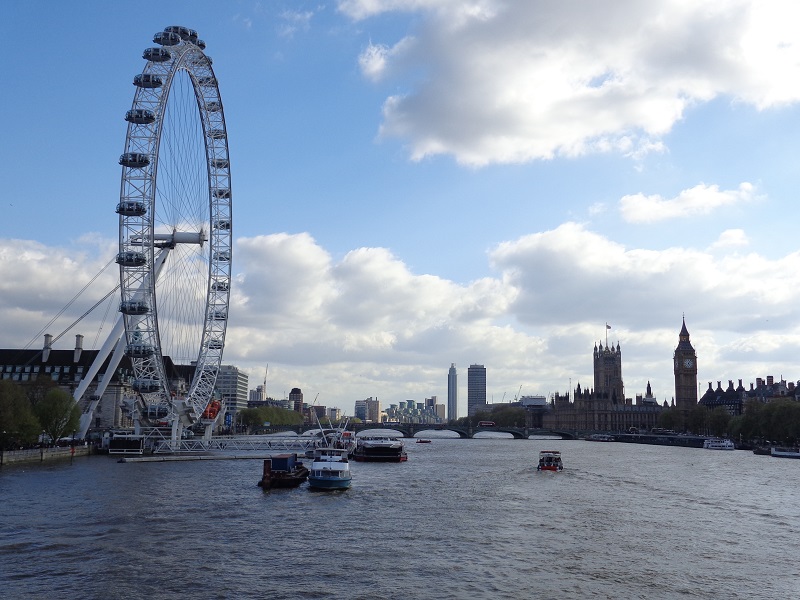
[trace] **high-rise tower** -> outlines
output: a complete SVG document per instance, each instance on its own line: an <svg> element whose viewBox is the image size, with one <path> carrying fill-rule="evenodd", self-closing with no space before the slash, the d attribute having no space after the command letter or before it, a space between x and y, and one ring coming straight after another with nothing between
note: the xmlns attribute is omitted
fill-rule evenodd
<svg viewBox="0 0 800 600"><path fill-rule="evenodd" d="M484 365L472 364L468 369L468 416L473 416L481 406L486 404L486 370Z"/></svg>
<svg viewBox="0 0 800 600"><path fill-rule="evenodd" d="M448 373L448 390L447 413L447 419L451 421L458 419L457 412L458 397L457 380L457 373L454 362L452 363Z"/></svg>
<svg viewBox="0 0 800 600"><path fill-rule="evenodd" d="M290 409L301 414L303 413L303 394L300 388L292 388L289 395L289 405Z"/></svg>
<svg viewBox="0 0 800 600"><path fill-rule="evenodd" d="M674 353L675 399L675 407L682 411L688 411L697 405L698 399L697 372L697 358L695 350L690 341L690 336L685 324L685 317L679 336L679 342Z"/></svg>

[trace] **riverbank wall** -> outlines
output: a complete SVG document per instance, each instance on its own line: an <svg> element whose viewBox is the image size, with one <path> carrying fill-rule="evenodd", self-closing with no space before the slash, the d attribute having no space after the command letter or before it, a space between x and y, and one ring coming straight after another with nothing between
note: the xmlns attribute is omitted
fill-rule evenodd
<svg viewBox="0 0 800 600"><path fill-rule="evenodd" d="M82 457L89 456L93 450L92 446L77 445L73 447L59 447L31 449L10 451L3 451L0 460L0 466L22 463L30 463L50 461L67 460L78 457Z"/></svg>

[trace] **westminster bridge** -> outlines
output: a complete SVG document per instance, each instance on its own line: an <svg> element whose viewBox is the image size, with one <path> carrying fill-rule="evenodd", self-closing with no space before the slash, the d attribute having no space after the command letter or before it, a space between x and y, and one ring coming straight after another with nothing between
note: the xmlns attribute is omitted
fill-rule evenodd
<svg viewBox="0 0 800 600"><path fill-rule="evenodd" d="M404 438L415 438L420 432L437 431L450 431L456 433L461 439L470 439L479 433L508 433L515 439L527 439L531 436L550 436L570 440L579 438L579 432L574 431L558 430L524 427L512 427L497 425L488 427L470 426L463 426L443 424L395 423L388 424L382 423L360 423L348 425L348 429L353 431L357 434L366 430L380 430L400 432ZM294 431L298 433L320 431L317 427L300 426L296 427L272 428L270 432L287 431Z"/></svg>

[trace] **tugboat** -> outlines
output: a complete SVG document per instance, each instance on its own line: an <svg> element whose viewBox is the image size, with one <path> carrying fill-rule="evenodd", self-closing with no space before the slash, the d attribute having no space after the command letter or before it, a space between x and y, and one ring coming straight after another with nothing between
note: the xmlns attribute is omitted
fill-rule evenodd
<svg viewBox="0 0 800 600"><path fill-rule="evenodd" d="M563 465L560 451L544 450L539 453L539 462L537 468L540 471L554 471L558 472L563 470Z"/></svg>
<svg viewBox="0 0 800 600"><path fill-rule="evenodd" d="M262 478L257 484L264 489L279 488L288 488L297 487L307 479L309 475L309 469L298 461L297 453L276 455L264 460Z"/></svg>

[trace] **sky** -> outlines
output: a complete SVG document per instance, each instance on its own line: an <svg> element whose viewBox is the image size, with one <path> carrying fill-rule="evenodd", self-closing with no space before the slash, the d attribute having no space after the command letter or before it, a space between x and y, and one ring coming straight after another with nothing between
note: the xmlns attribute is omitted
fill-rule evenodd
<svg viewBox="0 0 800 600"><path fill-rule="evenodd" d="M376 396L385 405L435 396L446 405L448 368L455 362L459 376L459 416L466 415L468 365L486 365L488 402L511 402L519 395L545 395L593 386L592 353L596 344L620 344L626 397L644 394L648 381L660 402L674 397L673 354L684 317L698 356L700 393L712 382L742 379L746 388L759 376L800 380L800 287L792 283L800 267L795 231L800 170L800 4L787 1L621 0L613 3L480 0L190 1L121 3L10 1L1 8L5 48L4 134L0 154L4 184L0 237L0 348L40 347L43 334L61 335L55 348L72 348L77 332L85 336L84 348L99 348L116 315L116 299L104 303L67 332L67 328L118 282L114 269L101 270L117 252L121 152L142 51L166 25L191 26L207 44L223 100L231 158L234 248L230 315L223 361L247 371L252 389L266 378L268 395L280 398L299 386L307 399L352 413L355 400Z"/></svg>

